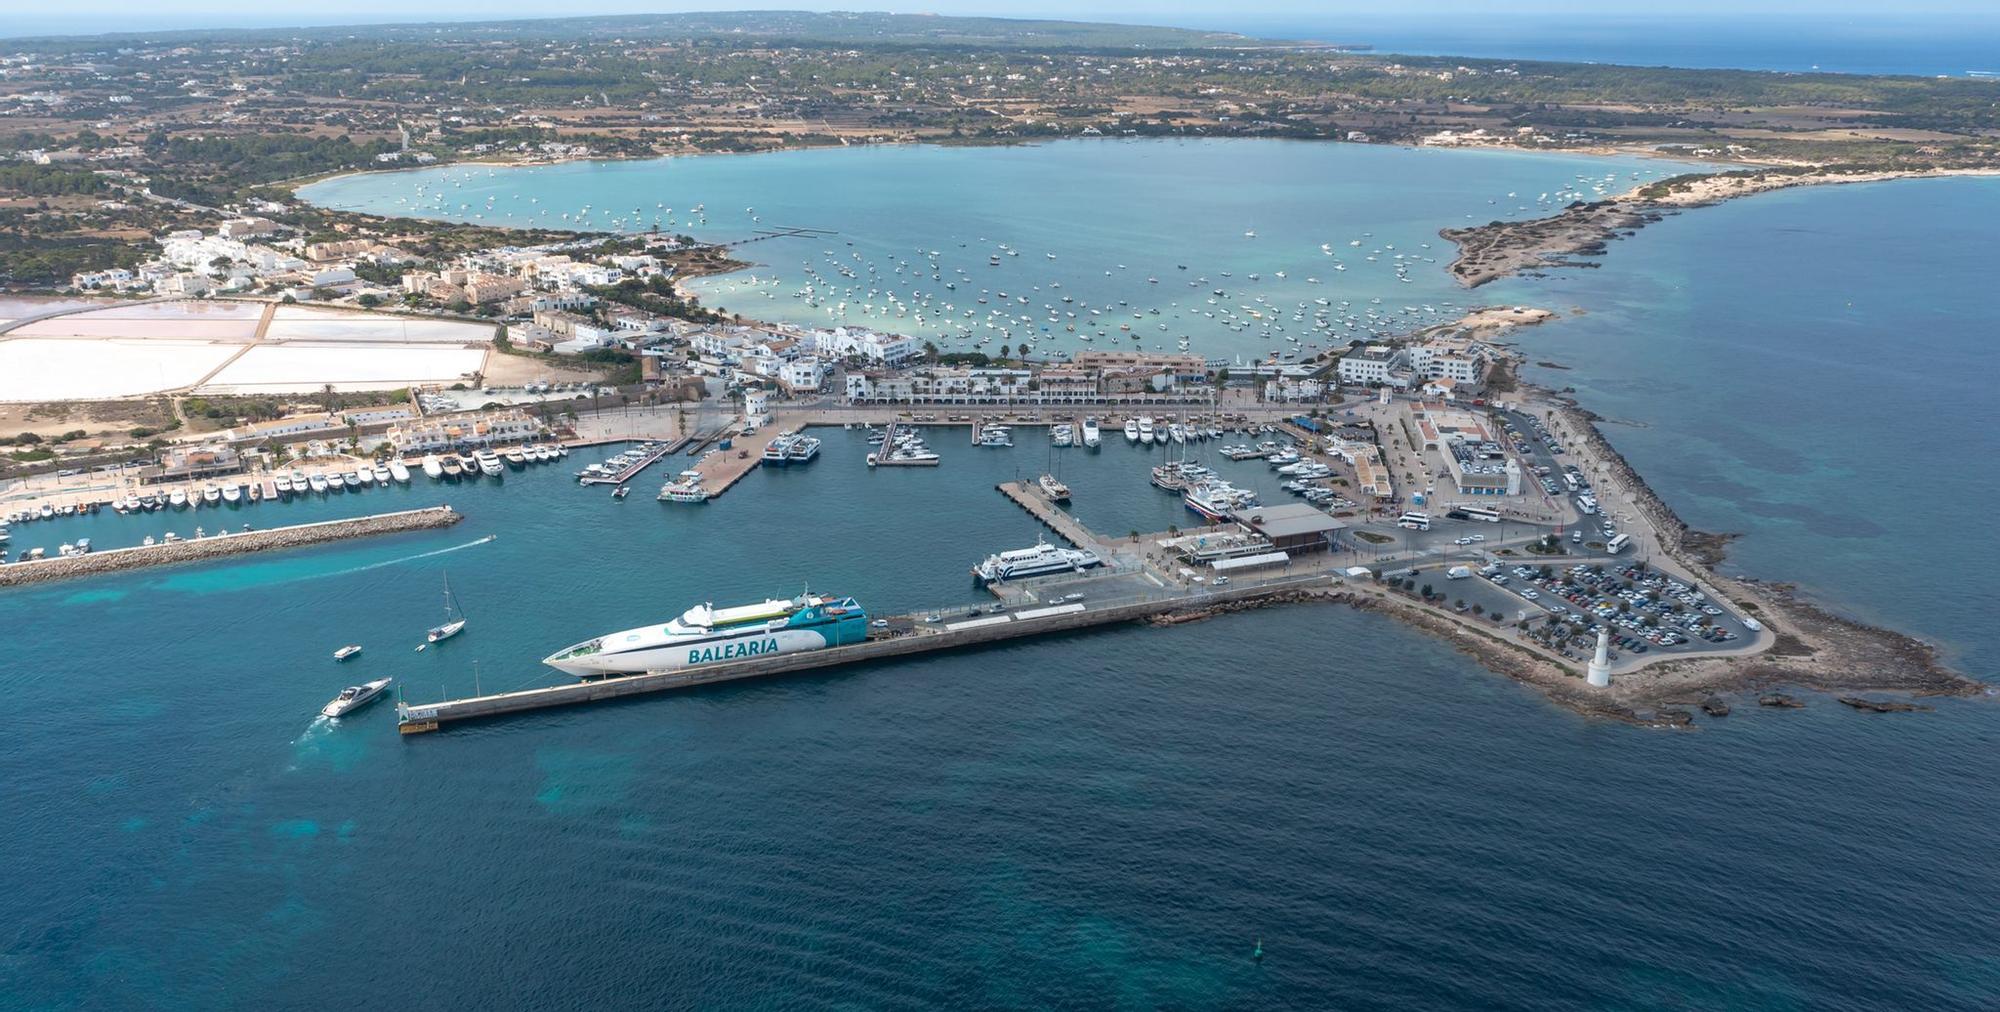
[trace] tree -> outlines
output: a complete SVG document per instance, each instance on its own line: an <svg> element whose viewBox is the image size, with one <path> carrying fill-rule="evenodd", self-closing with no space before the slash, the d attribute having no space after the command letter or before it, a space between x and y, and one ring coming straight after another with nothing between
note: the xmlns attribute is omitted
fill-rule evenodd
<svg viewBox="0 0 2000 1012"><path fill-rule="evenodd" d="M374 308L380 304L380 298L372 293L365 293L357 298L357 303L365 308Z"/></svg>

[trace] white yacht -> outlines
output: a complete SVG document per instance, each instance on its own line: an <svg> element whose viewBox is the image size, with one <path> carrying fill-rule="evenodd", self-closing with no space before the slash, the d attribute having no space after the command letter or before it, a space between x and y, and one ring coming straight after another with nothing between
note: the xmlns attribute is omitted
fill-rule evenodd
<svg viewBox="0 0 2000 1012"><path fill-rule="evenodd" d="M386 486L392 481L392 474L389 468L384 464L378 463L372 470L373 476L377 484Z"/></svg>
<svg viewBox="0 0 2000 1012"><path fill-rule="evenodd" d="M434 480L440 480L444 477L441 462L437 454L426 454L421 460L421 467L426 476Z"/></svg>
<svg viewBox="0 0 2000 1012"><path fill-rule="evenodd" d="M388 470L391 477L396 483L407 484L411 481L411 473L405 463L399 459L392 459L388 464Z"/></svg>
<svg viewBox="0 0 2000 1012"><path fill-rule="evenodd" d="M223 487L221 491L221 498L224 503L231 504L238 504L242 499L242 486L232 483Z"/></svg>
<svg viewBox="0 0 2000 1012"><path fill-rule="evenodd" d="M504 466L499 456L490 449L481 449L475 453L475 459L481 472L487 476L498 476L503 472Z"/></svg>
<svg viewBox="0 0 2000 1012"><path fill-rule="evenodd" d="M1155 442L1155 433L1154 420L1149 416L1141 416L1138 420L1139 441L1143 444L1150 445Z"/></svg>
<svg viewBox="0 0 2000 1012"><path fill-rule="evenodd" d="M1137 419L1129 417L1125 420L1123 428L1125 436L1129 443L1136 443L1139 438L1139 429Z"/></svg>
<svg viewBox="0 0 2000 1012"><path fill-rule="evenodd" d="M280 473L274 478L273 483L280 495L289 495L293 493L293 486L289 475Z"/></svg>
<svg viewBox="0 0 2000 1012"><path fill-rule="evenodd" d="M1094 449L1100 447L1100 431L1097 419L1093 417L1086 417L1083 422L1082 437L1082 442L1085 447Z"/></svg>
<svg viewBox="0 0 2000 1012"><path fill-rule="evenodd" d="M334 699L325 705L321 711L322 716L330 718L338 718L371 702L381 694L391 683L392 679L384 678L359 685L347 687Z"/></svg>
<svg viewBox="0 0 2000 1012"><path fill-rule="evenodd" d="M465 628L467 621L463 614L457 606L446 577L444 584L445 621L440 625L430 628L427 632L427 643L435 643L459 634Z"/></svg>

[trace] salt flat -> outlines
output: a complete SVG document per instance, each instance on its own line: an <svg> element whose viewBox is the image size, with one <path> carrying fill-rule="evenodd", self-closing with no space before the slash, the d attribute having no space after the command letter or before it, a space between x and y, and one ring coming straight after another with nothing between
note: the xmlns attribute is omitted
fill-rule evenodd
<svg viewBox="0 0 2000 1012"><path fill-rule="evenodd" d="M138 395L190 385L240 350L240 345L155 339L106 338L102 339L20 338L0 341L0 401L39 401L112 398Z"/></svg>
<svg viewBox="0 0 2000 1012"><path fill-rule="evenodd" d="M430 382L453 383L482 367L484 350L433 346L366 346L293 343L252 347L200 389L210 393L272 393L314 391L329 383L341 390L380 389Z"/></svg>
<svg viewBox="0 0 2000 1012"><path fill-rule="evenodd" d="M484 342L492 339L492 326L453 321L404 317L384 314L316 312L309 314L280 310L266 332L267 339L275 341L431 343L458 344Z"/></svg>

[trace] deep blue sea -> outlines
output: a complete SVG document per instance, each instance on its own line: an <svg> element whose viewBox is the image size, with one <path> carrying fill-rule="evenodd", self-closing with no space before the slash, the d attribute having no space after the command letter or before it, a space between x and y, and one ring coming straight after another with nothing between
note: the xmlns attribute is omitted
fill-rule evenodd
<svg viewBox="0 0 2000 1012"><path fill-rule="evenodd" d="M385 705L332 727L310 716L346 680L393 674L413 698L542 682L533 659L577 639L715 601L812 588L852 593L880 612L976 598L965 567L1035 532L992 483L1050 466L1045 444L982 451L940 434L941 469L869 472L858 433L830 431L823 459L803 469L761 471L702 508L610 499L567 480L589 455L480 486L378 491L315 503L178 516L179 531L220 515L261 524L448 501L469 516L456 529L0 593L4 821L0 822L0 1004L28 1007L248 1008L362 1005L847 1007L1987 1009L2000 1005L2000 830L1989 786L2000 779L2000 712L1987 700L1945 701L1930 715L1862 715L1817 696L1800 712L1744 707L1687 735L1644 731L1571 716L1393 620L1332 608L1279 608L1166 629L1129 628L514 719L401 741ZM1966 671L1996 674L1994 546L1949 519L1996 497L1992 329L1983 316L2000 182L1894 183L1771 194L1678 216L1619 243L1601 268L1506 283L1461 298L1584 310L1524 336L1547 381L1573 385L1661 492L1699 527L1744 532L1733 565L1946 643ZM1060 455L1083 519L1109 531L1179 522L1182 508L1144 484L1145 453L1111 439L1100 455ZM158 515L23 525L16 543L87 536L108 547L167 527ZM447 573L473 624L459 639L417 654ZM1150 171L1171 178L1185 146L1160 145ZM826 177L824 219L841 220L842 178ZM345 641L367 649L346 667L327 659Z"/></svg>
<svg viewBox="0 0 2000 1012"><path fill-rule="evenodd" d="M1518 5L1493 5L1507 9L1462 12L1448 16L1342 11L1338 17L1207 16L1199 26L1230 29L1260 36L1371 45L1376 53L1790 72L1962 76L1971 71L2000 72L2000 23L1990 10L1968 9L1954 16L1919 10L1895 13L1823 11L1785 16L1751 10L1717 15L1662 11L1564 13L1513 9Z"/></svg>

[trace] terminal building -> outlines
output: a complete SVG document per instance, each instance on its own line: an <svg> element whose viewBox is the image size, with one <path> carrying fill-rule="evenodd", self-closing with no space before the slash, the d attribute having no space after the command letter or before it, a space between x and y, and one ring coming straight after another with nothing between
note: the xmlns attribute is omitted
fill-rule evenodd
<svg viewBox="0 0 2000 1012"><path fill-rule="evenodd" d="M1253 507L1236 514L1235 519L1247 530L1267 540L1274 550L1291 555L1336 550L1339 534L1348 525L1313 506L1300 503Z"/></svg>

